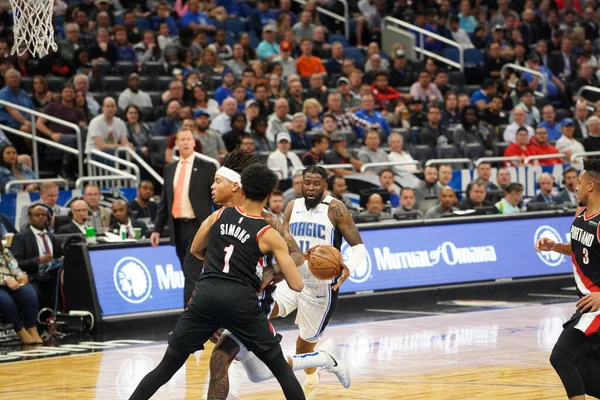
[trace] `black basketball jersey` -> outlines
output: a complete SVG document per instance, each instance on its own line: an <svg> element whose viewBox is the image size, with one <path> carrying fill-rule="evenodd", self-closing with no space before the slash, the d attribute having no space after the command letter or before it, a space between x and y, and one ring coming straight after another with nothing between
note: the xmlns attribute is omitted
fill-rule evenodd
<svg viewBox="0 0 600 400"><path fill-rule="evenodd" d="M258 290L261 284L262 271L258 271L259 261L264 255L259 248L258 241L261 235L271 227L262 216L256 216L243 213L240 208L222 208L210 230L204 268L199 279L216 278L234 281L251 287Z"/></svg>
<svg viewBox="0 0 600 400"><path fill-rule="evenodd" d="M600 248L599 235L600 213L593 215L587 215L585 206L577 215L572 224L570 234L571 239L572 257L574 276L579 294L583 296L592 292L600 291Z"/></svg>

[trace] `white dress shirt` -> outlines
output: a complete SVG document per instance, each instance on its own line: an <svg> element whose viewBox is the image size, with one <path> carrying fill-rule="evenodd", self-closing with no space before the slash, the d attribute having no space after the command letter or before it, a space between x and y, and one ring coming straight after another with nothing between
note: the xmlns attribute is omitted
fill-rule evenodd
<svg viewBox="0 0 600 400"><path fill-rule="evenodd" d="M410 154L404 151L401 153L391 151L387 156L389 161L415 161ZM417 172L417 167L416 163L411 165L403 165L393 166L395 173L408 172L410 173Z"/></svg>
<svg viewBox="0 0 600 400"><path fill-rule="evenodd" d="M555 146L559 152L564 153L569 152L572 154L577 153L581 153L585 152L583 144L575 139L571 139L563 135L556 142ZM571 162L570 165L575 168L579 170L583 169L583 158L578 158L575 162Z"/></svg>
<svg viewBox="0 0 600 400"><path fill-rule="evenodd" d="M232 130L231 127L231 117L225 113L222 113L215 117L212 121L209 127L211 129L217 131L222 135Z"/></svg>
<svg viewBox="0 0 600 400"><path fill-rule="evenodd" d="M46 253L43 239L41 235L42 233L46 234L46 240L50 253L49 255L53 256L53 246L49 236L47 230L40 231L32 226L31 227L31 231L34 233L38 247L39 256L45 255Z"/></svg>
<svg viewBox="0 0 600 400"><path fill-rule="evenodd" d="M191 219L195 219L195 215L189 198L189 192L190 180L192 172L194 165L195 156L192 152L192 155L185 159L181 159L179 160L175 171L173 183L173 187L174 193L177 184L183 160L187 161L186 162L185 179L185 183L182 189L181 211L180 218Z"/></svg>
<svg viewBox="0 0 600 400"><path fill-rule="evenodd" d="M84 234L86 233L86 230L87 226L86 225L82 225L77 222L78 221L72 220L73 224Z"/></svg>
<svg viewBox="0 0 600 400"><path fill-rule="evenodd" d="M506 128L503 134L504 141L508 143L512 143L516 142L516 133L520 126L516 123L514 122L509 125ZM529 138L533 137L535 132L534 132L533 128L527 125L523 126L526 128L529 134Z"/></svg>
<svg viewBox="0 0 600 400"><path fill-rule="evenodd" d="M292 163L292 169L299 169L304 167L299 157L294 153L290 151L286 155L278 149L270 154L267 160L267 166L272 169L279 174L281 179L288 179L289 174L293 174L293 171L289 171L287 159L288 157Z"/></svg>

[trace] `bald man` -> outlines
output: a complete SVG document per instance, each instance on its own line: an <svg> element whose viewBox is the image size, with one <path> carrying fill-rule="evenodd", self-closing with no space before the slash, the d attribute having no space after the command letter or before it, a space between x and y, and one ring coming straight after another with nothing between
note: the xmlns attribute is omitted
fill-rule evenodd
<svg viewBox="0 0 600 400"><path fill-rule="evenodd" d="M71 203L70 207L71 209L72 219L70 223L66 225L60 227L58 231L59 234L85 234L87 226L87 221L89 217L89 209L87 203L83 200L76 200Z"/></svg>
<svg viewBox="0 0 600 400"><path fill-rule="evenodd" d="M449 215L453 215L454 211L458 211L458 207L454 206L457 202L457 198L454 190L450 187L446 186L441 190L439 197L440 204L428 210L425 215L424 219L431 219L440 218Z"/></svg>
<svg viewBox="0 0 600 400"><path fill-rule="evenodd" d="M363 216L376 214L379 215L379 220L391 218L391 214L384 212L385 208L385 205L380 194L375 193L370 195L367 202L366 206L366 210L362 211L358 216Z"/></svg>
<svg viewBox="0 0 600 400"><path fill-rule="evenodd" d="M112 210L112 216L113 222L109 228L112 233L116 234L120 234L121 228L124 227L127 233L127 239L135 239L134 229L137 228L141 229L141 237L148 237L148 231L146 226L143 222L131 219L128 203L124 200L120 199L113 203Z"/></svg>

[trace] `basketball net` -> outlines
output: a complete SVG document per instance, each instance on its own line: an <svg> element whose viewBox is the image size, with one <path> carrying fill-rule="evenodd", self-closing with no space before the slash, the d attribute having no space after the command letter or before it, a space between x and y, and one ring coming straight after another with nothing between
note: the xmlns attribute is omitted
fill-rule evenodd
<svg viewBox="0 0 600 400"><path fill-rule="evenodd" d="M53 0L9 0L13 11L13 16L14 24L13 28L14 36L14 44L11 53L21 55L28 51L34 56L43 57L48 55L50 47L55 51L59 48L54 40L54 31L52 21Z"/></svg>

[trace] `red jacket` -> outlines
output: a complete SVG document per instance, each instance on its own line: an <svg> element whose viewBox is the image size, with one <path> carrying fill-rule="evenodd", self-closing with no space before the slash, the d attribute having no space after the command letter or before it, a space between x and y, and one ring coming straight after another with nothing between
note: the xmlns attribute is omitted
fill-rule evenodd
<svg viewBox="0 0 600 400"><path fill-rule="evenodd" d="M387 109L387 105L392 101L399 99L403 96L392 87L388 86L385 90L379 90L373 83L371 86L371 91L374 97L377 107L379 111Z"/></svg>
<svg viewBox="0 0 600 400"><path fill-rule="evenodd" d="M534 139L536 138L531 138L530 143L527 147L528 152L532 155L560 154L560 152L552 145L548 143L541 145ZM540 166L548 166L558 164L562 164L563 160L560 158L551 158L545 159L538 160Z"/></svg>

